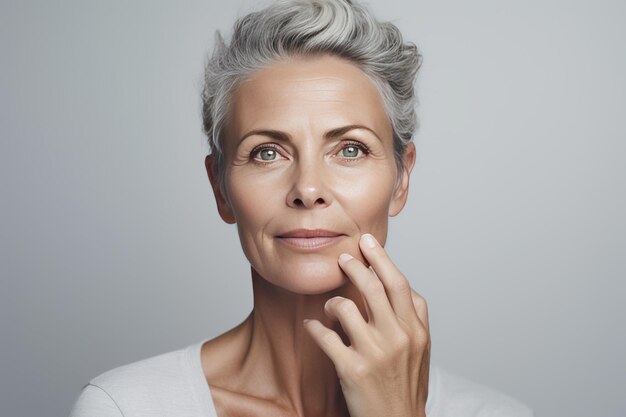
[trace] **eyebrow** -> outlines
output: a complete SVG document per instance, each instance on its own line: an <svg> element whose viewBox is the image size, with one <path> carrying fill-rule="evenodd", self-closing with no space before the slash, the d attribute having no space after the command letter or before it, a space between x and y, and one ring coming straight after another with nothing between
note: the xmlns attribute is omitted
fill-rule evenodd
<svg viewBox="0 0 626 417"><path fill-rule="evenodd" d="M362 125L353 124L331 129L324 134L324 139L332 139L343 135L351 130L362 129L369 131L379 140L381 140L379 136L372 129ZM267 129L257 129L249 132L242 136L238 143L242 143L247 137L254 135L261 135L270 137L275 140L280 141L290 141L290 136L282 131Z"/></svg>

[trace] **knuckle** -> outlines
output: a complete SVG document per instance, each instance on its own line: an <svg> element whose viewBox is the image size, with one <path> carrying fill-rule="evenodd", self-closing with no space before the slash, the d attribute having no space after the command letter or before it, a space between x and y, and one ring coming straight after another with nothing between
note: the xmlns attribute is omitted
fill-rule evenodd
<svg viewBox="0 0 626 417"><path fill-rule="evenodd" d="M374 296L381 296L386 293L385 292L384 286L380 280L376 278L372 278L367 284L366 287L366 291L370 294Z"/></svg>
<svg viewBox="0 0 626 417"><path fill-rule="evenodd" d="M379 348L376 348L372 349L371 355L373 359L376 363L383 363L387 357L387 353L383 350Z"/></svg>
<svg viewBox="0 0 626 417"><path fill-rule="evenodd" d="M412 295L413 301L417 308L418 307L427 310L428 304L427 306L427 302L424 297L423 297L419 294L413 290Z"/></svg>
<svg viewBox="0 0 626 417"><path fill-rule="evenodd" d="M327 346L331 346L336 343L338 336L335 332L331 331L325 331L321 336L321 342Z"/></svg>
<svg viewBox="0 0 626 417"><path fill-rule="evenodd" d="M353 370L354 377L358 380L359 379L365 378L371 374L371 367L368 362L361 361L354 365Z"/></svg>
<svg viewBox="0 0 626 417"><path fill-rule="evenodd" d="M411 343L411 339L408 335L404 333L401 333L396 336L394 341L393 344L393 351L396 353L404 351L409 347Z"/></svg>
<svg viewBox="0 0 626 417"><path fill-rule="evenodd" d="M425 327L421 325L417 327L415 337L418 344L423 346L427 344L429 341L430 337L429 333Z"/></svg>
<svg viewBox="0 0 626 417"><path fill-rule="evenodd" d="M406 278L402 277L403 278L396 280L393 284L395 291L402 294L406 294L411 293L412 290L408 281Z"/></svg>
<svg viewBox="0 0 626 417"><path fill-rule="evenodd" d="M421 316L419 317L426 320L428 319L428 304L426 300L420 295L414 292L412 296L413 298L413 303L417 313Z"/></svg>

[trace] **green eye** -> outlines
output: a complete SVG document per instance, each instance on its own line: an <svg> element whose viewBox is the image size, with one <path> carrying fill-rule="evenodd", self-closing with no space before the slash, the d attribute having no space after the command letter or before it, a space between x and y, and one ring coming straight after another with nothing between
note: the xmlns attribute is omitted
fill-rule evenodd
<svg viewBox="0 0 626 417"><path fill-rule="evenodd" d="M258 153L261 159L267 161L275 160L277 156L277 151L271 148L262 148Z"/></svg>
<svg viewBox="0 0 626 417"><path fill-rule="evenodd" d="M352 145L348 145L342 149L342 156L348 158L353 158L358 156L360 149L359 147Z"/></svg>

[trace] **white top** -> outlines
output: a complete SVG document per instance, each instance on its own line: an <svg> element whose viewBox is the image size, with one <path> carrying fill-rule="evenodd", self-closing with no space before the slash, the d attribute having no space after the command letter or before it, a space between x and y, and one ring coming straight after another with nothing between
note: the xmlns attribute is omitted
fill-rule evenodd
<svg viewBox="0 0 626 417"><path fill-rule="evenodd" d="M92 379L84 386L71 411L70 417L217 417L209 386L202 369L200 349L207 339L184 348L155 356L115 368L101 374ZM449 373L431 363L429 377L429 392L426 407L427 417L534 417L533 411L512 397L464 378Z"/></svg>

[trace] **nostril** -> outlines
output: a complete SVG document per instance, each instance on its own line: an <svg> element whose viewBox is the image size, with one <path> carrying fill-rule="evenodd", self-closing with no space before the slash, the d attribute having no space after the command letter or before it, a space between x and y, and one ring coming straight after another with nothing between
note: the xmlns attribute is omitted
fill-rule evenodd
<svg viewBox="0 0 626 417"><path fill-rule="evenodd" d="M326 206L326 201L322 196L314 200L305 198L297 198L293 198L290 205L293 207L302 208L311 208L321 206Z"/></svg>

